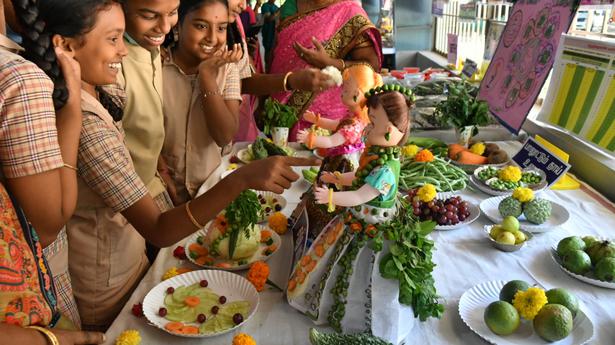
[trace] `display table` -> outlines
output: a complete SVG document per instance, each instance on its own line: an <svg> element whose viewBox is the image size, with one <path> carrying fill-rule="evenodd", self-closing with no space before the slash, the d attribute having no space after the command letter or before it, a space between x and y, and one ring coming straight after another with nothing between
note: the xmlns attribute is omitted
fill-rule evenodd
<svg viewBox="0 0 615 345"><path fill-rule="evenodd" d="M436 286L446 308L442 320L433 319L422 323L417 320L414 327L405 344L488 344L464 325L458 313L458 301L462 294L471 287L483 281L521 279L533 283L538 283L546 288L559 287L568 289L579 297L595 327L595 337L592 344L615 344L615 291L586 284L568 276L553 262L549 252L552 245L568 235L590 235L615 238L615 206L604 199L597 193L584 185L582 189L573 191L546 191L543 196L566 207L571 215L569 222L562 227L543 234L537 234L522 250L512 253L501 252L493 247L483 231L483 226L491 223L484 215L470 226L447 232L432 232L436 245L434 260L437 265L434 272ZM169 344L192 344L231 345L233 334L204 339L173 336L147 324L147 319L134 317L131 312L132 305L141 302L150 289L159 283L164 272L173 265L197 268L186 261L181 262L171 255L175 246L161 250L156 260L106 334L108 344L112 344L121 332L128 329L139 330L144 345ZM270 287L260 294L260 302L256 314L239 331L249 334L261 345L300 345L309 344L308 329L315 326L307 317L297 312L287 304L283 293ZM283 236L283 246L270 258L271 274L270 279L280 286L284 286L291 270L290 263L292 256L292 234L287 234ZM283 212L290 216L301 194L310 187L305 180L301 179L283 194L289 203ZM480 192L468 190L459 193L464 199L478 204L489 196ZM522 145L516 142L497 144L510 153L514 153ZM223 159L223 163L210 179L217 181L228 165L228 159ZM245 146L239 143L233 151ZM180 241L178 245L185 246L185 241Z"/></svg>

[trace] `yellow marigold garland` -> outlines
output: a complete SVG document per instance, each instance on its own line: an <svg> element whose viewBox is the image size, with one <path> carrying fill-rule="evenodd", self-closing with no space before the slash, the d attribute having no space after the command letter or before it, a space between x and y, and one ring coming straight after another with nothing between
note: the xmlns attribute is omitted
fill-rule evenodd
<svg viewBox="0 0 615 345"><path fill-rule="evenodd" d="M471 152L475 154L480 155L482 156L485 151L486 147L484 143L480 142L478 143L476 143L471 146L470 151Z"/></svg>
<svg viewBox="0 0 615 345"><path fill-rule="evenodd" d="M403 147L402 151L402 155L408 158L414 158L420 150L420 149L418 146L414 145L410 144L412 145L407 145Z"/></svg>
<svg viewBox="0 0 615 345"><path fill-rule="evenodd" d="M531 189L523 187L519 187L514 190L512 196L519 201L523 203L528 202L534 199L534 193Z"/></svg>
<svg viewBox="0 0 615 345"><path fill-rule="evenodd" d="M431 184L426 184L419 188L417 195L421 201L425 202L429 202L433 200L437 195L437 191L435 186Z"/></svg>
<svg viewBox="0 0 615 345"><path fill-rule="evenodd" d="M498 177L502 180L508 182L517 182L521 180L522 176L522 172L520 168L516 166L508 166L498 171Z"/></svg>

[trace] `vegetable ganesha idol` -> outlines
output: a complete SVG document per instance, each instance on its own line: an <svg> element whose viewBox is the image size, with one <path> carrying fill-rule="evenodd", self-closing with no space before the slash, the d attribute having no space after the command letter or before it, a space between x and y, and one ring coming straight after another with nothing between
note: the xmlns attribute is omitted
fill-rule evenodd
<svg viewBox="0 0 615 345"><path fill-rule="evenodd" d="M315 201L320 204L329 204L329 210L337 206L347 207L345 211L330 222L318 236L294 268L288 286L287 296L290 304L313 319L316 324L329 323L337 332L352 333L367 332L396 344L405 338L414 325L414 314L411 306L399 303L399 280L383 278L378 267L382 258L389 253L390 241L384 240L381 228L397 216L397 196L400 167L399 154L410 129L409 111L413 101L411 90L398 86L386 85L369 90L366 94L370 124L366 129L366 147L361 157L356 173L323 173L320 178L323 182L347 186L348 190L339 192L319 186L314 187Z"/></svg>
<svg viewBox="0 0 615 345"><path fill-rule="evenodd" d="M324 149L326 157L342 156L350 160L356 170L358 159L364 147L363 138L363 132L369 121L365 93L371 89L382 85L382 78L370 65L363 63L348 66L343 72L342 103L348 108L349 116L341 121L321 118L320 114L305 112L303 119L314 124L318 127L334 132L329 136L318 136L311 130L303 130L298 133L298 141L304 144L310 149Z"/></svg>

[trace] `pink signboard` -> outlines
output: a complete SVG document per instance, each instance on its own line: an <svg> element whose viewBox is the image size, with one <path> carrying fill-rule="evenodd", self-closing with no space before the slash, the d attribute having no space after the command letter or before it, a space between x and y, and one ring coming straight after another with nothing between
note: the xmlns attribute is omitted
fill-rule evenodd
<svg viewBox="0 0 615 345"><path fill-rule="evenodd" d="M579 0L518 0L514 6L489 67L484 77L477 98L487 101L491 111L510 131L518 133L538 96L553 64L561 34L567 32L579 4Z"/></svg>

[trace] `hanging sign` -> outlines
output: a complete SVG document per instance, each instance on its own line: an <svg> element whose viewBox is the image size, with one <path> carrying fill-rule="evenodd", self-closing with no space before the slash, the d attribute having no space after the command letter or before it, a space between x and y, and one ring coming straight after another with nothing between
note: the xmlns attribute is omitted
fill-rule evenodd
<svg viewBox="0 0 615 345"><path fill-rule="evenodd" d="M448 34L448 52L447 56L448 64L451 65L455 66L457 65L458 55L458 35L454 34Z"/></svg>
<svg viewBox="0 0 615 345"><path fill-rule="evenodd" d="M554 2L550 0L518 0L513 7L509 18L495 53L484 77L479 91L478 98L487 102L491 111L502 124L508 128L511 132L518 133L538 96L553 64L561 34L567 31L578 8L579 0L559 1Z"/></svg>
<svg viewBox="0 0 615 345"><path fill-rule="evenodd" d="M522 168L533 168L541 170L546 174L546 178L548 182L549 187L567 173L571 166L564 160L553 153L533 138L529 137L521 149L512 159Z"/></svg>

